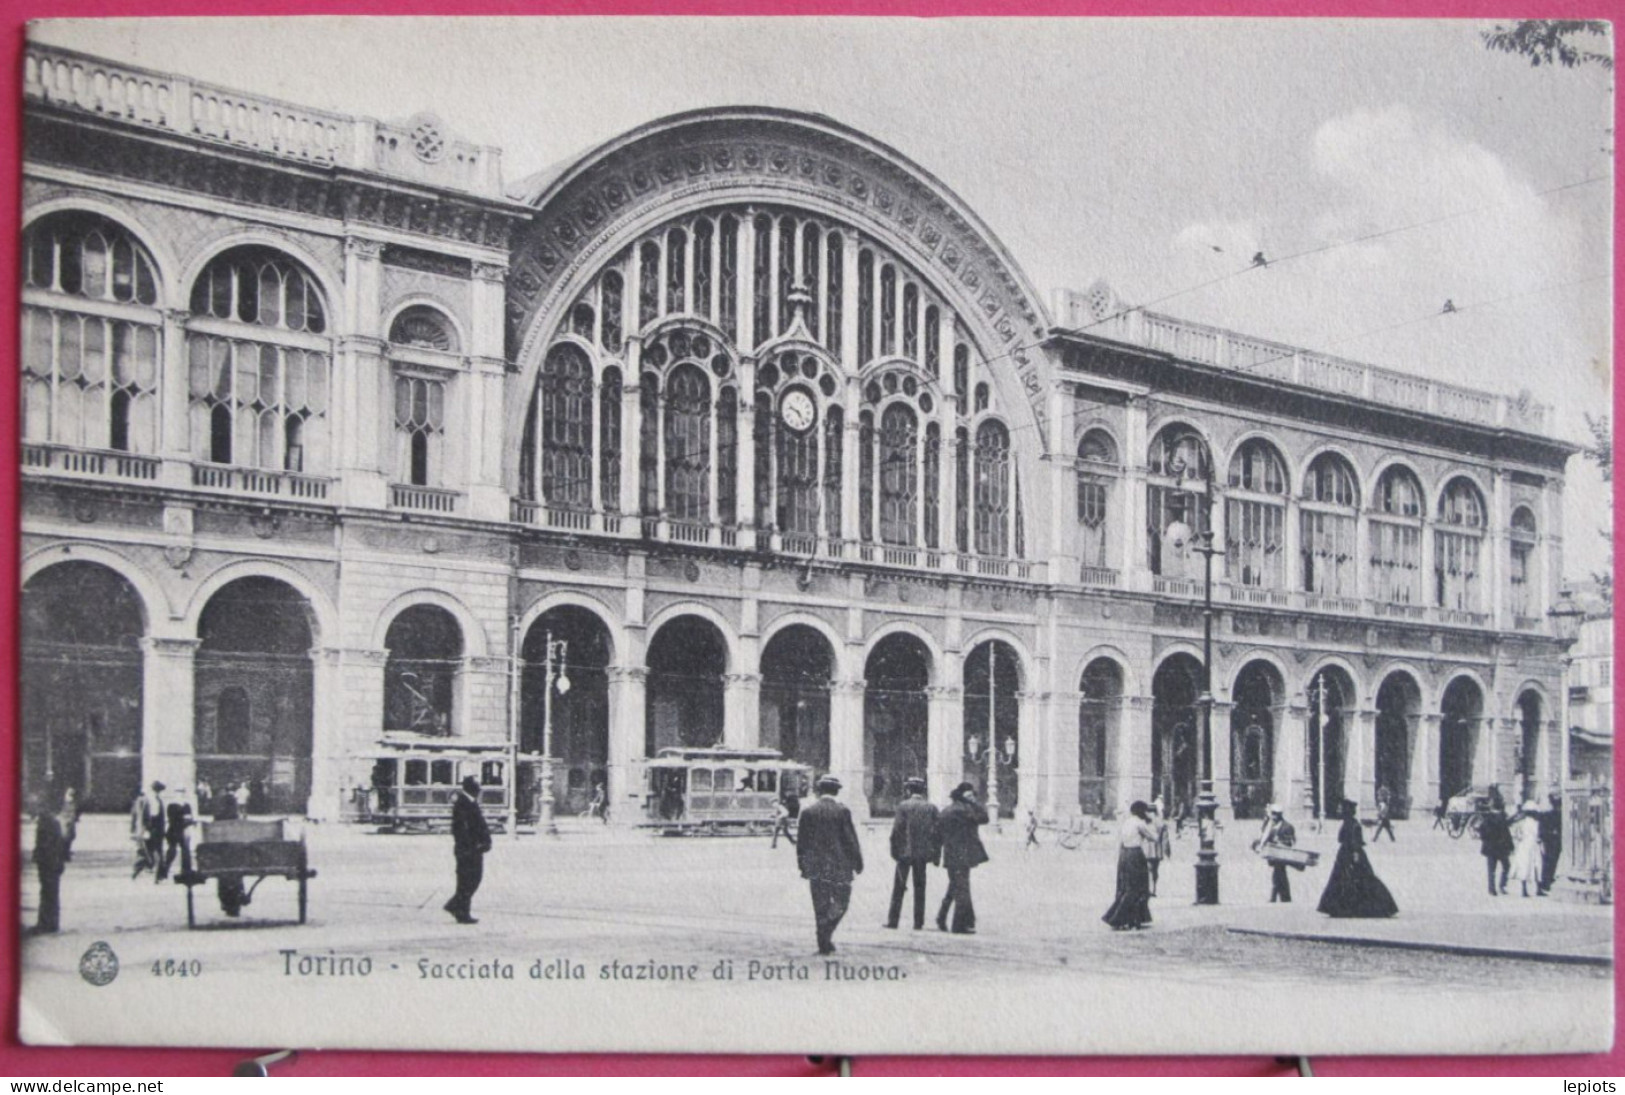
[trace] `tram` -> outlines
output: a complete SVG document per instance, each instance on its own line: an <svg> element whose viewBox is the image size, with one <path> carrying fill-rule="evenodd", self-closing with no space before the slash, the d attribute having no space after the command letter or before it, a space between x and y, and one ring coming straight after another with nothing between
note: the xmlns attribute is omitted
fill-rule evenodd
<svg viewBox="0 0 1625 1095"><path fill-rule="evenodd" d="M811 792L812 768L769 749L664 748L646 766L643 818L638 825L672 835L741 835L772 831L775 821L775 805L781 798L802 799Z"/></svg>
<svg viewBox="0 0 1625 1095"><path fill-rule="evenodd" d="M508 778L513 757L505 746L415 744L387 745L372 754L370 783L354 789L349 812L360 821L393 832L446 830L450 826L453 801L464 778L474 776L481 782L480 805L494 830L506 826L510 802L517 790L516 819L522 823L535 821L536 762L522 758L518 764L518 781Z"/></svg>

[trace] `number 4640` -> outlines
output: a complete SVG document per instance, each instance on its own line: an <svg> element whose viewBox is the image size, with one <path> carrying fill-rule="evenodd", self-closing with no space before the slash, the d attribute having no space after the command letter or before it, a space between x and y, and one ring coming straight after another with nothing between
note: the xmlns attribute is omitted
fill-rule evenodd
<svg viewBox="0 0 1625 1095"><path fill-rule="evenodd" d="M155 960L151 967L151 974L157 977L184 978L201 976L202 968L201 960L196 959L186 960L171 959Z"/></svg>

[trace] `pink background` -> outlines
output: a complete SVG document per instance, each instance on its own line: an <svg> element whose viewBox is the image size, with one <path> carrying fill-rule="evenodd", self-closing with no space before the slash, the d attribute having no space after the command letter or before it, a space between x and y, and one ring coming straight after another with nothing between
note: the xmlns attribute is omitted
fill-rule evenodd
<svg viewBox="0 0 1625 1095"><path fill-rule="evenodd" d="M1140 4L1047 0L1001 3L988 0L832 0L675 3L661 0L556 3L347 0L152 0L0 0L0 137L6 169L0 175L0 217L15 227L19 200L21 55L26 20L49 17L345 14L354 15L684 14L969 16L1216 15L1261 17L1318 15L1357 18L1506 18L1506 5L1478 0L1301 0L1295 4L1274 0L1141 0ZM16 772L16 641L17 503L16 384L0 382L0 549L0 677L0 737L7 763L0 781L0 818L4 827L0 879L0 1075L61 1077L111 1075L229 1075L236 1062L277 1047L248 1046L235 1050L32 1049L17 1044L17 1017L18 895ZM682 1075L793 1076L832 1071L833 1057L820 1068L797 1056L495 1055L310 1051L276 1068L276 1075ZM854 1068L861 1075L1284 1075L1293 1071L1266 1057L957 1058L953 1057L861 1057ZM1556 1075L1574 1077L1625 1075L1625 1050L1618 1045L1618 991L1616 980L1616 1049L1606 1055L1432 1058L1314 1058L1316 1075ZM16 362L18 233L11 227L0 238L0 361ZM1544 17L1616 19L1625 9L1621 3L1547 0L1536 13ZM1619 421L1625 400L1615 388L1615 422ZM1619 359L1619 307L1616 299L1615 360ZM1615 509L1616 532L1625 528L1621 509ZM809 1053L827 1052L835 1047L807 1046Z"/></svg>

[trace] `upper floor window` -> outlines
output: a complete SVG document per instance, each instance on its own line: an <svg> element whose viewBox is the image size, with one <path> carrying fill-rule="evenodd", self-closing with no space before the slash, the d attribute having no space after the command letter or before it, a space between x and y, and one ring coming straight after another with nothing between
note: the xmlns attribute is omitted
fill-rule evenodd
<svg viewBox="0 0 1625 1095"><path fill-rule="evenodd" d="M1175 422L1161 429L1149 446L1147 464L1151 480L1147 485L1147 544L1150 569L1156 574L1176 578L1194 578L1200 574L1200 556L1194 551L1195 541L1203 531L1207 513L1201 497L1205 493L1210 457L1206 442L1191 428Z"/></svg>
<svg viewBox="0 0 1625 1095"><path fill-rule="evenodd" d="M444 466L446 384L441 379L399 374L395 378L396 473L401 482L419 486L440 486Z"/></svg>
<svg viewBox="0 0 1625 1095"><path fill-rule="evenodd" d="M901 401L891 403L882 414L879 434L880 454L880 526L882 543L911 546L916 544L916 523L919 488L919 467L917 447L917 418L911 407Z"/></svg>
<svg viewBox="0 0 1625 1095"><path fill-rule="evenodd" d="M1415 476L1402 466L1392 466L1384 472L1377 485L1376 510L1382 514L1399 517L1420 518L1423 512L1421 487Z"/></svg>
<svg viewBox="0 0 1625 1095"><path fill-rule="evenodd" d="M1284 495L1288 489L1284 463L1275 447L1265 441L1256 438L1244 442L1232 457L1227 484L1234 489L1273 495Z"/></svg>
<svg viewBox="0 0 1625 1095"><path fill-rule="evenodd" d="M1227 479L1233 495L1226 499L1225 568L1231 580L1245 586L1280 590L1285 584L1285 497L1287 485L1284 463L1277 450L1267 442L1256 438L1243 442L1232 458Z"/></svg>
<svg viewBox="0 0 1625 1095"><path fill-rule="evenodd" d="M1438 517L1441 523L1475 529L1482 529L1485 525L1485 509L1482 497L1477 488L1467 479L1458 477L1448 484L1441 498Z"/></svg>
<svg viewBox="0 0 1625 1095"><path fill-rule="evenodd" d="M1004 557L1010 555L1012 507L1014 503L1010 469L1010 444L1008 431L1003 424L995 420L987 420L979 426L976 433L975 490L975 545L978 555Z"/></svg>
<svg viewBox="0 0 1625 1095"><path fill-rule="evenodd" d="M1300 516L1300 544L1302 571L1302 588L1307 592L1329 596L1352 597L1357 595L1357 538L1359 495L1354 469L1337 453L1325 452L1316 457L1310 466L1303 487L1303 503Z"/></svg>
<svg viewBox="0 0 1625 1095"><path fill-rule="evenodd" d="M423 349L456 353L459 348L457 336L449 320L438 310L428 305L414 305L401 311L390 325L389 340L394 346L412 349Z"/></svg>
<svg viewBox="0 0 1625 1095"><path fill-rule="evenodd" d="M90 213L66 212L47 216L29 227L24 237L24 301L21 346L21 435L25 441L143 453L158 451L159 387L162 339L155 264L134 236L108 219Z"/></svg>
<svg viewBox="0 0 1625 1095"><path fill-rule="evenodd" d="M1526 617L1533 615L1532 608L1535 603L1531 590L1534 585L1534 565L1535 549L1538 540L1536 518L1528 506L1520 506L1514 511L1510 529L1510 564L1509 578L1510 608L1515 615Z"/></svg>
<svg viewBox="0 0 1625 1095"><path fill-rule="evenodd" d="M262 246L243 246L221 253L207 265L192 289L192 318L188 326L190 444L195 457L205 461L296 472L324 472L329 465L330 342L316 336L326 329L326 309L316 278L293 258Z"/></svg>
<svg viewBox="0 0 1625 1095"><path fill-rule="evenodd" d="M1482 496L1475 485L1464 477L1458 477L1447 484L1439 505L1439 524L1436 530L1434 557L1436 603L1441 607L1457 611L1478 612L1481 608L1480 558L1486 511Z"/></svg>
<svg viewBox="0 0 1625 1095"><path fill-rule="evenodd" d="M1378 481L1370 529L1370 594L1373 600L1384 603L1409 605L1422 603L1422 494L1419 482L1408 469L1397 465L1387 469Z"/></svg>
<svg viewBox="0 0 1625 1095"><path fill-rule="evenodd" d="M572 344L559 344L550 349L544 360L538 387L540 480L542 499L555 508L590 509L594 470L593 455L593 371L584 351Z"/></svg>
<svg viewBox="0 0 1625 1095"><path fill-rule="evenodd" d="M1081 561L1083 566L1104 567L1109 566L1109 506L1118 458L1117 445L1105 430L1093 429L1085 433L1077 446L1076 501Z"/></svg>
<svg viewBox="0 0 1625 1095"><path fill-rule="evenodd" d="M320 287L313 276L298 262L270 248L250 245L231 249L212 260L192 288L191 313L270 328L319 334L326 330L326 312Z"/></svg>

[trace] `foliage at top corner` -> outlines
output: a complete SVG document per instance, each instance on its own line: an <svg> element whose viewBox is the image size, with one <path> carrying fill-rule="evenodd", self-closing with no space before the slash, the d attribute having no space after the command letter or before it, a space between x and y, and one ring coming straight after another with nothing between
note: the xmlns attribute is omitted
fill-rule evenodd
<svg viewBox="0 0 1625 1095"><path fill-rule="evenodd" d="M1508 26L1498 25L1480 34L1487 49L1529 58L1532 67L1560 65L1566 69L1596 64L1612 72L1615 63L1607 47L1611 45L1611 30L1609 22L1598 20L1523 20ZM1587 48L1592 38L1600 39L1604 49L1600 50Z"/></svg>

